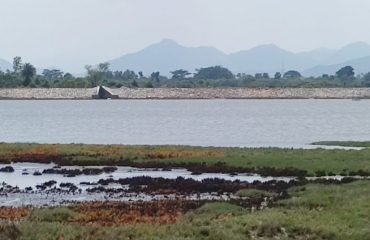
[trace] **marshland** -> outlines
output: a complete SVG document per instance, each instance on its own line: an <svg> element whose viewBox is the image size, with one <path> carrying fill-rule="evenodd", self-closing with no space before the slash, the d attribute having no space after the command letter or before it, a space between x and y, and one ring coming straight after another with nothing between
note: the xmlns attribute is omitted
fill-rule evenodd
<svg viewBox="0 0 370 240"><path fill-rule="evenodd" d="M364 28L369 21L370 0L325 0L263 0L154 0L26 0L0 0L0 172L0 240L289 240L370 240L370 32Z"/></svg>
<svg viewBox="0 0 370 240"><path fill-rule="evenodd" d="M86 238L107 239L147 239L148 234L154 239L215 239L257 239L261 238L306 239L356 239L362 239L369 234L368 204L370 183L368 179L370 168L368 142L356 143L337 142L336 145L354 145L364 147L357 150L335 149L224 148L218 147L160 146L91 145L77 144L0 144L0 178L3 183L0 189L0 198L3 206L0 210L1 226L1 236L6 239L48 239L56 237L66 239ZM16 175L19 183L9 184L5 181ZM45 176L56 179L46 181Z"/></svg>

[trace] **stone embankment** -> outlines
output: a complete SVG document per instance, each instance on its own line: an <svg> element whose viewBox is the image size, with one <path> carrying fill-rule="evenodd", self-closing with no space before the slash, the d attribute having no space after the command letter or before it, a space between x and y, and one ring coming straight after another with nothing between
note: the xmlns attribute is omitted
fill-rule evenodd
<svg viewBox="0 0 370 240"><path fill-rule="evenodd" d="M311 98L326 99L341 99L364 98L370 98L370 88L268 88L264 89L250 88L197 88L193 89L187 88L173 88L167 89L161 88L143 89L122 88L118 89L112 89L112 92L121 98L132 99L218 99L216 98L225 99L276 99L280 98L285 99L307 99Z"/></svg>
<svg viewBox="0 0 370 240"><path fill-rule="evenodd" d="M90 88L86 89L80 88L29 88L31 89L25 88L18 88L16 89L0 89L0 99L91 99L92 95L96 94L96 88Z"/></svg>
<svg viewBox="0 0 370 240"><path fill-rule="evenodd" d="M112 94L117 95L121 99L308 99L312 98L319 99L347 99L370 98L370 88L267 88L263 89L255 88L196 88L192 89L188 88L120 88L118 89L108 89ZM97 92L97 88L80 89L52 88L46 89L34 88L32 89L0 89L0 99L92 99Z"/></svg>

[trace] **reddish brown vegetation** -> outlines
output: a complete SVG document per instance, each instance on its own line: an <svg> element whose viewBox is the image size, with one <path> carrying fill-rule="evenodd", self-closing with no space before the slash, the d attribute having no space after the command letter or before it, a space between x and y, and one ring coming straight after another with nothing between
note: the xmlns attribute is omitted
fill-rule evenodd
<svg viewBox="0 0 370 240"><path fill-rule="evenodd" d="M4 163L8 164L12 162L25 162L44 163L58 162L62 161L63 157L55 154L35 153L31 152L25 153L20 152L18 153L13 153L4 155L0 155L0 163Z"/></svg>
<svg viewBox="0 0 370 240"><path fill-rule="evenodd" d="M202 202L194 201L172 200L163 200L159 201L151 201L147 202L143 201L135 202L131 203L127 202L101 202L81 204L72 207L73 210L79 213L79 217L75 221L80 224L97 224L106 226L107 225L119 225L143 223L156 224L170 224L175 222L181 216L188 211L196 208L200 206Z"/></svg>
<svg viewBox="0 0 370 240"><path fill-rule="evenodd" d="M177 151L165 150L158 150L156 151L151 151L145 155L147 157L145 158L154 159L166 159L195 157L224 157L224 155L225 155L223 151L216 151L196 150L181 150Z"/></svg>
<svg viewBox="0 0 370 240"><path fill-rule="evenodd" d="M308 175L307 171L290 167L282 168L260 167L261 168L231 166L222 161L208 165L206 162L189 162L188 160L194 158L215 158L221 160L225 155L225 151L221 149L197 148L188 149L179 147L130 147L118 145L102 146L104 145L38 145L31 145L15 147L14 148L3 146L3 151L0 152L0 163L20 162L55 163L62 166L74 165L85 166L128 166L140 168L162 168L166 169L177 168L185 168L195 173L257 173L266 176L293 176L304 177ZM178 161L170 161L176 159Z"/></svg>
<svg viewBox="0 0 370 240"><path fill-rule="evenodd" d="M29 215L30 209L28 208L6 208L2 207L1 209L0 207L0 219L3 220L8 220L12 221L19 220Z"/></svg>
<svg viewBox="0 0 370 240"><path fill-rule="evenodd" d="M84 224L96 224L105 226L114 225L119 225L143 223L156 224L170 224L176 222L177 219L190 210L196 209L204 203L200 201L174 200L161 200L157 201L120 202L96 202L79 204L69 207L78 214L78 217L74 218L73 223ZM0 220L14 221L19 220L28 216L31 210L27 208L0 208Z"/></svg>

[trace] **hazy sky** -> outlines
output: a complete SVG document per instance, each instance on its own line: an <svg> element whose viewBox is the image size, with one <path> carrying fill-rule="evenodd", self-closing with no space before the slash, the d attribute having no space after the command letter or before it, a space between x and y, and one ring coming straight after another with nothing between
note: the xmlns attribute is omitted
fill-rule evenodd
<svg viewBox="0 0 370 240"><path fill-rule="evenodd" d="M370 21L370 0L198 0L0 0L0 57L10 61L14 55L20 55L40 68L55 66L73 72L81 72L84 65L112 59L121 55L139 50L164 38L171 38L186 46L214 46L226 52L230 52L249 48L266 43L274 43L288 50L299 51L320 47L337 48L354 41L370 42L370 32L367 25Z"/></svg>

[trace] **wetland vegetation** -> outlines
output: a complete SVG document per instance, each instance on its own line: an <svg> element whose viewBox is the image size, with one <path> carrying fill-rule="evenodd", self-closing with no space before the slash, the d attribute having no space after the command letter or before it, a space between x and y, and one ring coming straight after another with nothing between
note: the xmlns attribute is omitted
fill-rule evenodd
<svg viewBox="0 0 370 240"><path fill-rule="evenodd" d="M127 166L147 168L167 168L182 167L192 171L233 173L234 172L253 172L270 176L308 176L325 175L361 175L366 176L370 175L370 149L354 149L350 150L340 149L299 149L265 148L231 148L176 146L140 146L118 145L94 145L72 144L13 144L1 143L0 148L0 163L22 162L55 163L60 165L99 166ZM358 146L362 146L359 142Z"/></svg>
<svg viewBox="0 0 370 240"><path fill-rule="evenodd" d="M198 198L185 198L179 195L173 198L167 198L133 201L122 201L72 202L66 205L51 207L39 207L25 206L0 208L0 239L334 239L367 239L370 234L370 204L370 181L366 179L358 180L349 177L356 175L368 176L370 171L370 150L366 148L367 144L350 142L336 145L365 147L359 150L329 149L230 148L177 146L144 146L57 144L0 144L0 162L5 165L17 162L55 163L62 166L75 165L87 166L87 174L95 166L131 166L169 169L179 167L185 167L197 174L208 172L223 172L231 174L238 172L250 173L261 172L272 175L295 176L297 180L286 182L272 181L263 183L259 182L248 183L213 179L201 181L178 179L169 180L158 178L142 177L122 179L106 179L99 180L102 186L110 184L129 186L128 191L115 188L100 189L110 194L118 191L167 196L179 192L186 194L218 193L220 197L216 199ZM338 174L350 176L341 180L330 179L304 180L301 176L324 176ZM91 186L90 191L100 191L98 187ZM52 171L63 171L58 166ZM227 195L236 197L222 198ZM2 174L15 174L6 172ZM115 171L111 168L106 170Z"/></svg>
<svg viewBox="0 0 370 240"><path fill-rule="evenodd" d="M249 207L245 207L229 202L156 202L148 204L131 203L129 209L126 204L112 203L96 203L64 207L37 209L0 209L0 217L15 220L12 224L2 225L0 233L1 239L167 239L334 239L367 239L370 234L369 223L370 207L368 201L370 197L370 182L364 180L350 183L337 185L327 184L309 184L305 186L296 186L288 189L289 196L259 210Z"/></svg>

